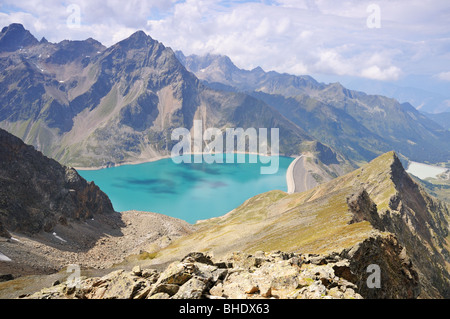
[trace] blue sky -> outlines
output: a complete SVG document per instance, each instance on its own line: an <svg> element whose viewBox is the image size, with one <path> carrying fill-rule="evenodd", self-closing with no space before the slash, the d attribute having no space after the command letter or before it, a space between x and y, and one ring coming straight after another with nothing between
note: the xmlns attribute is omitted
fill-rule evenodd
<svg viewBox="0 0 450 319"><path fill-rule="evenodd" d="M15 22L20 22L38 38L45 36L51 43L67 39L84 39L92 37L109 46L140 29L175 50L181 50L186 54L218 53L228 55L240 68L251 69L259 65L266 71L272 70L296 74L309 74L324 80L346 79L349 83L355 79L374 80L404 86L417 85L417 78L425 80L426 89L448 96L450 105L450 0L382 0L378 1L352 0L343 1L329 0L274 0L258 1L228 0L224 1L202 0L169 1L165 0L142 1L136 0L125 1L119 0L94 1L89 0L2 0L0 7L0 22L2 26ZM68 11L70 4L79 8L80 26L75 28L67 22L72 11Z"/></svg>

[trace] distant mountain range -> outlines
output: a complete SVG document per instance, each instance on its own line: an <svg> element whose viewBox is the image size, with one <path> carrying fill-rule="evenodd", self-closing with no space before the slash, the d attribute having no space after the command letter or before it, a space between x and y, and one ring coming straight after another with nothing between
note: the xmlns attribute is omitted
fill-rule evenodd
<svg viewBox="0 0 450 319"><path fill-rule="evenodd" d="M450 93L448 90L448 81L441 79L436 75L427 75L405 74L395 80L381 80L365 78L357 76L335 75L325 75L319 74L316 79L326 83L340 82L344 86L349 89L363 92L373 95L381 95L395 99L402 103L408 102L421 112L426 113L431 113L435 114L450 111Z"/></svg>
<svg viewBox="0 0 450 319"><path fill-rule="evenodd" d="M294 155L306 150L314 150L318 142L277 110L251 95L212 89L204 85L180 63L171 49L166 47L140 30L128 38L108 48L93 39L82 41L65 41L55 44L36 40L20 25L15 24L4 28L0 40L0 50L4 51L0 58L0 126L62 163L77 166L106 166L169 155L172 146L179 141L172 141L170 135L173 129L179 127L192 128L194 119L202 119L205 127L232 128L280 128L280 153L287 155ZM345 161L344 157L336 153L339 161Z"/></svg>
<svg viewBox="0 0 450 319"><path fill-rule="evenodd" d="M96 40L49 42L44 38L39 42L21 24L13 24L2 29L0 37L0 126L61 163L81 167L107 166L145 160L169 155L172 147L176 142L170 139L170 132L177 127L192 128L194 119L202 119L206 127L216 127L223 130L228 127L280 128L280 154L291 156L307 151L332 153L337 162L349 168L372 159L388 150L395 150L402 156L415 161L446 162L450 157L450 132L420 113L408 103L402 104L393 99L349 90L338 83L328 84L320 83L308 76L298 76L263 71L260 67L250 71L238 69L228 57L214 55L185 57L181 52L174 52L141 31L107 48Z"/></svg>
<svg viewBox="0 0 450 319"><path fill-rule="evenodd" d="M392 84L394 83L375 80L358 78L360 79L345 81L347 87L370 94L378 94L394 98L401 102L408 102L421 112L428 113L437 114L450 111L450 96L448 90L445 95L445 90L443 82L435 78L428 79L428 83L423 83L424 79L419 83L409 83L411 84L404 83ZM414 79L410 82L420 82L413 76L410 77ZM433 86L439 86L438 89L433 90ZM409 77L402 81L403 82L408 82Z"/></svg>
<svg viewBox="0 0 450 319"><path fill-rule="evenodd" d="M425 115L434 121L439 124L443 127L448 130L450 130L450 112L444 112L442 113L435 114L429 113L425 113Z"/></svg>
<svg viewBox="0 0 450 319"><path fill-rule="evenodd" d="M178 50L177 55L181 62L207 85L219 89L248 93L266 102L317 139L329 145L352 159L366 161L371 159L381 152L394 149L406 157L420 161L448 161L450 153L450 135L442 126L431 120L408 103L400 103L396 100L377 95L371 95L347 89L338 83L325 84L318 82L309 76L296 76L288 74L281 74L273 71L265 72L259 67L249 71L237 68L228 57L219 55L198 56L198 55L185 56Z"/></svg>

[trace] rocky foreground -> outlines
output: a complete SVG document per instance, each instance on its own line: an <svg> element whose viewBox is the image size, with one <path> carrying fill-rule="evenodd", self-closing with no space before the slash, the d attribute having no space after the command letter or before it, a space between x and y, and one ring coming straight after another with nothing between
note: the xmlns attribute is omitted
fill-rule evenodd
<svg viewBox="0 0 450 319"><path fill-rule="evenodd" d="M79 282L72 280L61 283L57 281L53 286L30 295L20 296L20 298L35 299L194 299L206 298L211 299L283 298L294 299L362 299L361 295L357 293L358 287L353 283L356 279L350 268L350 261L337 255L318 255L276 252L266 253L261 251L251 255L238 252L233 253L223 260L215 262L211 257L201 253L190 253L180 261L173 262L164 271L160 272L154 269L142 269L137 265L132 271L118 270L110 273L103 277L87 278L80 278Z"/></svg>

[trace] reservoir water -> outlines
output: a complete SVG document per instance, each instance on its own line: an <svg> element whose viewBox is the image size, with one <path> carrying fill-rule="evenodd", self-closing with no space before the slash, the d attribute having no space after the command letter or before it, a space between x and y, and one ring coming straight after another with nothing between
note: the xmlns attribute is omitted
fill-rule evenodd
<svg viewBox="0 0 450 319"><path fill-rule="evenodd" d="M221 216L242 204L246 200L258 194L272 190L278 190L287 191L286 176L286 171L293 158L285 157L279 157L279 168L277 173L269 175L260 174L260 166L269 166L269 164L262 164L260 160L255 163L249 163L247 154L245 163L220 163L185 163L175 164L171 158L135 165L126 165L96 170L79 170L79 174L88 181L94 181L109 197L116 211L136 210L154 212L182 219L190 223L194 223L198 220Z"/></svg>

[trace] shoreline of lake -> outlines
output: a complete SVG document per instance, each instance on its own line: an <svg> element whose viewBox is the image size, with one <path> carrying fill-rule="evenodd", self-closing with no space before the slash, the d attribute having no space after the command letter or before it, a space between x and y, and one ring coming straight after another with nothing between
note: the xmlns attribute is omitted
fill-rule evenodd
<svg viewBox="0 0 450 319"><path fill-rule="evenodd" d="M138 160L117 164L113 166L105 166L107 165L92 167L71 167L78 171L94 171L108 168L117 167L128 165L136 165L149 163L173 157L170 155L162 155L153 158L147 159ZM268 157L272 155L270 155L251 152L231 152L234 154L240 154L253 155L264 156ZM222 154L228 154L226 153L214 153L196 152L188 153L184 155L196 155L215 154L213 155ZM286 155L278 154L278 156L293 158L296 158L301 155L292 155L288 156Z"/></svg>

